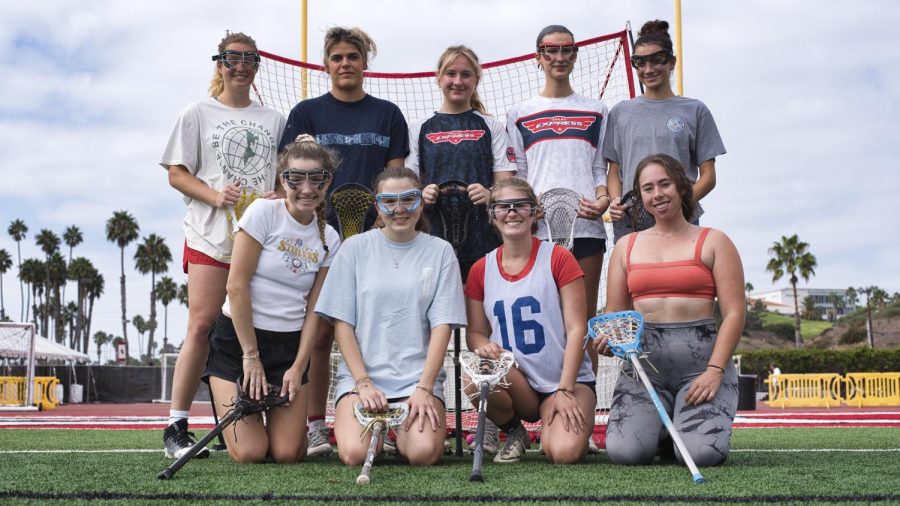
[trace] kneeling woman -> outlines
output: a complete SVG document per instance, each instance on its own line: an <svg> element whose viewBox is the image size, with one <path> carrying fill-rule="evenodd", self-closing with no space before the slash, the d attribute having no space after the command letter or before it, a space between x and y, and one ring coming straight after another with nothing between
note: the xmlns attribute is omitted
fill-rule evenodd
<svg viewBox="0 0 900 506"><path fill-rule="evenodd" d="M496 390L489 397L487 414L508 436L506 444L493 461L503 463L520 461L529 445L528 435L519 420L542 421L542 442L544 453L554 463L575 463L584 457L594 422L595 400L595 377L583 346L583 338L586 332L586 309L583 272L572 254L567 249L533 237L538 200L530 185L521 178L511 177L495 183L488 201L488 207L492 222L502 237L503 244L473 265L466 287L468 321L467 342L468 348L482 357L497 358L504 349L512 351L519 366L507 375L508 387Z"/></svg>
<svg viewBox="0 0 900 506"><path fill-rule="evenodd" d="M349 238L336 257L315 311L335 322L335 338L342 355L336 379L335 435L341 460L348 465L362 465L370 439L360 437L362 428L353 414L354 405L361 402L367 411L384 412L390 402L406 402L410 408L408 418L397 434L396 450L413 465L432 465L441 458L446 435L443 393L443 362L452 329L466 324L459 266L450 243L420 231L429 229L423 218L421 184L417 175L408 168L386 168L375 180L377 212L384 226Z"/></svg>
<svg viewBox="0 0 900 506"><path fill-rule="evenodd" d="M692 185L680 163L671 156L660 154L646 157L637 166L633 189L657 223L651 229L625 236L615 249L609 263L607 308L610 312L633 309L641 313L645 322L641 348L647 353L645 369L696 464L705 467L722 463L729 453L732 424L738 401L737 375L731 359L744 325L745 307L743 268L736 247L725 234L717 230L692 225L689 221L695 210ZM646 390L635 377L630 365L626 365L615 388L607 430L606 444L610 461L623 464L646 464L652 462L666 431ZM717 333L713 312L716 299L723 318ZM596 342L599 353L610 355L607 343L603 340ZM669 454L673 451L670 439L660 453Z"/></svg>
<svg viewBox="0 0 900 506"><path fill-rule="evenodd" d="M284 150L279 158L279 170L286 198L274 200L258 199L249 206L238 223L227 286L227 299L210 335L210 350L205 378L210 384L219 414L225 413L236 393L235 381L242 375L242 388L255 400L268 393L268 384L280 386L283 394L289 395L289 405L267 412L265 426L261 416L250 416L223 432L230 456L237 462L260 462L268 455L277 463L294 463L306 454L306 402L304 385L314 336L318 329L319 317L306 308L314 306L332 259L340 244L338 233L324 221L324 197L336 166L336 157L305 134Z"/></svg>

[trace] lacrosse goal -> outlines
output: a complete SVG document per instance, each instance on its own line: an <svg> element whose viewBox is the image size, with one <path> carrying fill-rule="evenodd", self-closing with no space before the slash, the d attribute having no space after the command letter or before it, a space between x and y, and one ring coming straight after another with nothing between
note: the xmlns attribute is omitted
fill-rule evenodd
<svg viewBox="0 0 900 506"><path fill-rule="evenodd" d="M15 323L1 322L0 327L0 386L0 409L7 410L36 410L39 399L35 399L35 328L33 323ZM16 374L12 373L12 366L16 366ZM24 365L24 376L20 372Z"/></svg>

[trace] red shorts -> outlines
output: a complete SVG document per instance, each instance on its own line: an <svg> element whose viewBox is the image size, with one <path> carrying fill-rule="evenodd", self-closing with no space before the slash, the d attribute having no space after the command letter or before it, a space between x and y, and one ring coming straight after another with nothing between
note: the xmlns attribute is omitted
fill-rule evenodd
<svg viewBox="0 0 900 506"><path fill-rule="evenodd" d="M195 264L210 265L228 270L230 268L230 264L221 262L197 250L190 248L185 240L183 254L183 273L188 274L188 264Z"/></svg>

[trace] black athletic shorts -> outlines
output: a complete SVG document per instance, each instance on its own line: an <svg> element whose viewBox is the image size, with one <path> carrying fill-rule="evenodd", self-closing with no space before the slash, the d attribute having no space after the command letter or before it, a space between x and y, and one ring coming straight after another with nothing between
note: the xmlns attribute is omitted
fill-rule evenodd
<svg viewBox="0 0 900 506"><path fill-rule="evenodd" d="M597 255L604 255L606 248L606 239L588 238L574 238L572 252L577 260L587 257Z"/></svg>
<svg viewBox="0 0 900 506"><path fill-rule="evenodd" d="M207 365L203 375L203 380L208 383L208 377L212 376L234 382L243 374L243 353L231 319L221 313L209 333L209 352ZM255 328L258 349L268 383L282 387L284 373L293 365L299 349L300 331L278 332ZM308 363L301 379L301 385L308 383Z"/></svg>

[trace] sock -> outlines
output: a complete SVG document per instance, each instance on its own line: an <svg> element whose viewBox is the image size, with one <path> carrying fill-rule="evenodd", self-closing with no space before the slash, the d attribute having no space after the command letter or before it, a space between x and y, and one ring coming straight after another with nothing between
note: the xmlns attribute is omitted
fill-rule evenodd
<svg viewBox="0 0 900 506"><path fill-rule="evenodd" d="M512 431L521 426L520 420L517 416L513 416L509 421L503 424L497 424L498 426L504 433L508 434Z"/></svg>
<svg viewBox="0 0 900 506"><path fill-rule="evenodd" d="M313 431L322 430L325 426L326 421L324 416L309 416L308 419L308 431L313 432Z"/></svg>
<svg viewBox="0 0 900 506"><path fill-rule="evenodd" d="M185 411L170 409L168 424L171 425L182 419L187 420L189 417L189 411Z"/></svg>

